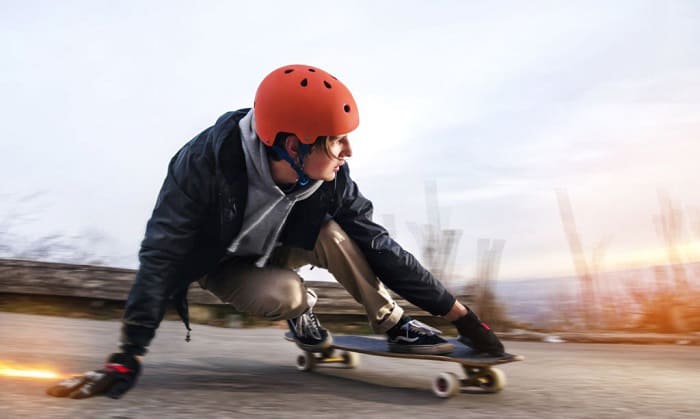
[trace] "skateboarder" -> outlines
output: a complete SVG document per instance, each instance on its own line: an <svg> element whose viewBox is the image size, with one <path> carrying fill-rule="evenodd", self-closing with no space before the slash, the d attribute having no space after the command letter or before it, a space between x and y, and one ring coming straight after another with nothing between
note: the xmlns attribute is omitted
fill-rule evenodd
<svg viewBox="0 0 700 419"><path fill-rule="evenodd" d="M272 319L286 319L297 342L305 350L320 351L333 342L330 333L322 327L312 310L318 296L306 287L294 269L309 264L327 269L364 308L374 331L386 334L391 351L440 354L450 352L454 346L439 336L439 331L406 316L390 296L385 286L424 310L453 322L466 343L484 352L499 354L505 349L491 330L444 288L415 258L390 237L385 229L371 220L373 204L362 195L350 175L346 159L353 155L349 134L359 125L358 107L348 88L329 73L308 65L287 65L272 72L258 85L253 108L227 113L179 150L170 163L139 252L140 266L125 306L120 351L109 356L104 368L57 384L47 390L52 396L82 398L103 393L116 399L133 386L140 372L140 360L154 336L168 304L174 304L190 334L186 295L189 285L194 281L240 311Z"/></svg>

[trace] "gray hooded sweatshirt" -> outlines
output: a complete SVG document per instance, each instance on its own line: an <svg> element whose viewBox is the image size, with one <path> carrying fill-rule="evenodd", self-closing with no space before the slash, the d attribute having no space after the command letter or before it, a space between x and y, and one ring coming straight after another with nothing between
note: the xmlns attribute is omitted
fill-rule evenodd
<svg viewBox="0 0 700 419"><path fill-rule="evenodd" d="M228 248L229 253L239 256L260 256L255 265L263 268L277 244L279 235L295 203L309 197L324 183L321 179L311 183L304 188L285 194L273 181L270 170L266 147L258 138L255 132L254 112L252 108L247 115L239 122L243 152L245 157L248 182L248 194L242 227L239 233Z"/></svg>

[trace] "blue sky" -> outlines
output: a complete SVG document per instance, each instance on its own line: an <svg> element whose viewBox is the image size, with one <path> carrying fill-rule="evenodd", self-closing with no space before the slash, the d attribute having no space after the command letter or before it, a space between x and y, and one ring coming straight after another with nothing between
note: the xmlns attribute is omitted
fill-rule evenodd
<svg viewBox="0 0 700 419"><path fill-rule="evenodd" d="M700 259L700 190L696 156L700 155L700 5L694 1L544 2L310 2L2 1L0 93L0 218L18 239L29 240L53 233L79 237L103 235L103 240L79 242L113 265L135 267L138 245L170 157L178 148L226 111L250 106L257 84L270 70L288 63L307 63L331 71L353 90L360 110L361 126L353 135L352 173L364 194L374 201L378 221L385 213L395 216L397 239L419 256L419 245L405 224L426 222L424 181L436 180L444 219L463 232L455 268L466 276L474 273L477 238L500 238L506 240L500 273L506 279L574 273L553 189L568 190L586 252L606 242L604 270L663 261L663 245L651 218L659 212L658 189L667 192L686 216L683 253L688 260Z"/></svg>

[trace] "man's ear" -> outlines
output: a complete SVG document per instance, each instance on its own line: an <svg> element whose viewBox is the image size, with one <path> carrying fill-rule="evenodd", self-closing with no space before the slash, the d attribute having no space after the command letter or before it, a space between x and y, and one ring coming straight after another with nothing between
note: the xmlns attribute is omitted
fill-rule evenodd
<svg viewBox="0 0 700 419"><path fill-rule="evenodd" d="M286 137L284 145L287 153L294 159L296 159L299 153L299 149L300 145L299 141L297 137L293 135L290 135Z"/></svg>

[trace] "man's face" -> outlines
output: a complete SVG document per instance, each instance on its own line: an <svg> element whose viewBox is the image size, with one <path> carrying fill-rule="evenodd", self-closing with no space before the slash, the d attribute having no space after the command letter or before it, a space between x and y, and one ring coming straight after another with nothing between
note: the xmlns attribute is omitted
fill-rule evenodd
<svg viewBox="0 0 700 419"><path fill-rule="evenodd" d="M319 180L330 181L334 179L340 167L345 164L345 158L352 156L352 151L349 138L344 136L329 139L329 150L331 155L336 157L330 157L321 149L317 148L313 148L304 160L303 169L307 176L314 180Z"/></svg>

